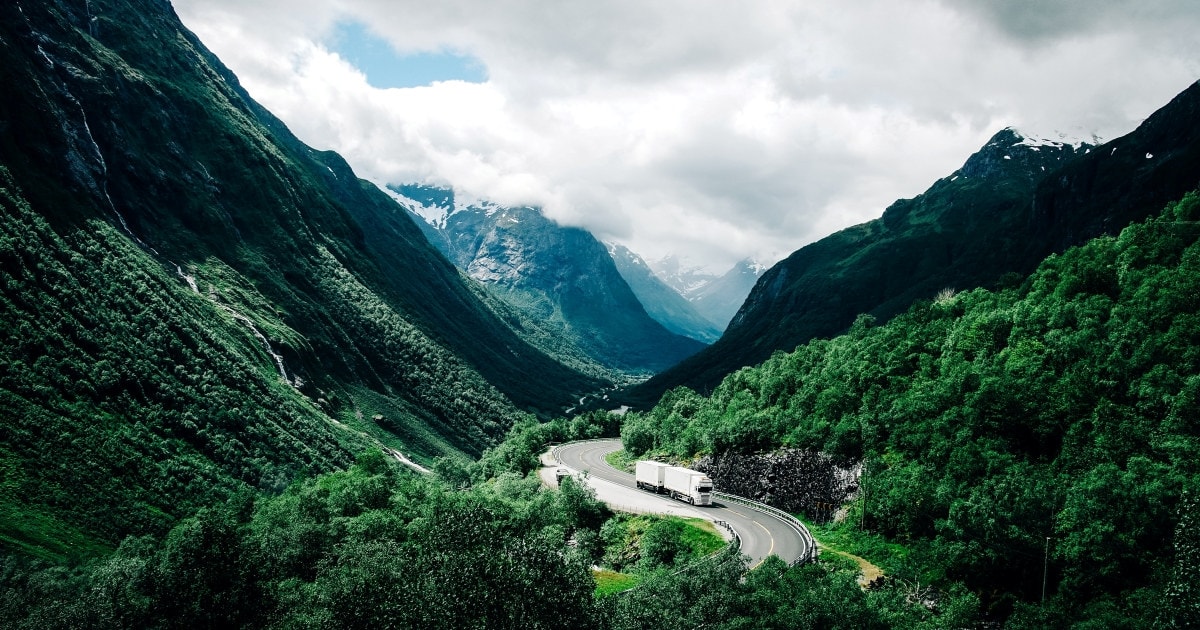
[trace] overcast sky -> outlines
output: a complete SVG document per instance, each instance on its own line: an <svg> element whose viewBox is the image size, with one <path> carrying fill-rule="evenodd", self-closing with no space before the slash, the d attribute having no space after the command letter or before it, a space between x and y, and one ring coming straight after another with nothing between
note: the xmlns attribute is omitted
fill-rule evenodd
<svg viewBox="0 0 1200 630"><path fill-rule="evenodd" d="M310 145L340 152L362 177L378 182L448 184L462 196L512 205L536 205L564 224L587 227L601 239L621 242L649 260L674 253L719 272L744 256L770 263L838 229L878 217L894 199L915 196L955 168L1005 125L1048 137L1059 131L1108 139L1122 135L1200 76L1200 2L1188 0L1114 2L1106 0L868 0L846 1L581 0L173 0L184 23L238 75L246 89ZM407 84L365 57L374 37L396 64L424 77Z"/></svg>

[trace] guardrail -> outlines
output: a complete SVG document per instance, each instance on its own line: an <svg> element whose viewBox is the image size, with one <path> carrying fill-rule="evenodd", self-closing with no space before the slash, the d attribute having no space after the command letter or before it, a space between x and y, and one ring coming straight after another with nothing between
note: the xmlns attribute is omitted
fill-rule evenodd
<svg viewBox="0 0 1200 630"><path fill-rule="evenodd" d="M798 533L804 542L805 548L804 552L791 563L792 566L797 566L816 559L818 555L818 549L814 539L803 523L792 515L788 513L763 503L737 495L716 491L713 495L723 500L743 505L752 509L771 515L787 524Z"/></svg>
<svg viewBox="0 0 1200 630"><path fill-rule="evenodd" d="M727 531L730 536L730 546L735 552L740 551L741 545L741 540L740 536L728 522L723 520L714 520L713 523L717 526L722 528Z"/></svg>

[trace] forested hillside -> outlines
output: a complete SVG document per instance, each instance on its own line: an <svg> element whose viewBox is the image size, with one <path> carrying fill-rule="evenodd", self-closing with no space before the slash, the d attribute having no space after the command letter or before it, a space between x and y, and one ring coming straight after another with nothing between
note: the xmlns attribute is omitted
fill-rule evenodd
<svg viewBox="0 0 1200 630"><path fill-rule="evenodd" d="M730 547L699 557L688 552L673 521L611 514L588 490L568 480L552 491L529 473L547 442L583 438L612 430L614 417L601 413L543 424L523 423L477 463L439 462L440 478L415 476L396 470L380 452L368 452L349 470L295 483L275 497L245 493L185 519L163 537L127 538L115 552L72 567L28 565L0 558L0 628L261 627L398 627L402 628L682 630L694 628L785 630L801 627L872 629L970 625L977 617L976 598L962 592L943 598L936 612L906 599L903 589L890 587L864 592L854 582L854 566L836 560L790 568L773 556L749 574L744 560ZM636 589L609 592L597 586L589 567L599 564L637 571Z"/></svg>
<svg viewBox="0 0 1200 630"><path fill-rule="evenodd" d="M247 96L230 73L180 24L168 3L155 0L61 1L0 4L0 236L0 410L6 419L0 426L0 543L59 558L136 533L161 532L177 519L246 487L275 491L299 477L345 467L361 449L380 441L428 462L440 454L479 454L527 412L556 413L601 383L568 368L531 346L478 299L468 281L439 255L388 196L357 178L338 155L311 150Z"/></svg>
<svg viewBox="0 0 1200 630"><path fill-rule="evenodd" d="M1022 626L1064 627L1082 619L1103 627L1148 627L1170 622L1188 625L1200 620L1200 601L1191 583L1195 560L1195 497L1200 488L1200 427L1196 413L1200 401L1200 196L1192 192L1154 218L1048 258L1029 278L1009 277L1001 289L933 294L883 326L861 315L846 335L810 343L729 375L707 398L681 387L648 413L629 415L623 427L624 446L635 455L658 449L687 459L698 453L757 452L785 446L821 451L864 464L862 491L845 520L909 546L909 578L945 587L958 582L979 596L990 616ZM1037 611L1046 559L1048 568L1047 611Z"/></svg>

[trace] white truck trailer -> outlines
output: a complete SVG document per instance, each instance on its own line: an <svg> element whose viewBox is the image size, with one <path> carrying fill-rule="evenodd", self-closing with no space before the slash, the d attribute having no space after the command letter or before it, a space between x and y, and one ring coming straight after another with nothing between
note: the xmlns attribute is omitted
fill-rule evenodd
<svg viewBox="0 0 1200 630"><path fill-rule="evenodd" d="M656 461L638 460L635 466L635 480L638 488L651 491L662 494L665 490L665 485L664 474L666 469L672 467L668 464Z"/></svg>
<svg viewBox="0 0 1200 630"><path fill-rule="evenodd" d="M662 494L668 494L676 499L698 505L711 505L713 485L712 480L702 473L681 467L676 467L660 462L641 460L635 464L635 480L638 488Z"/></svg>

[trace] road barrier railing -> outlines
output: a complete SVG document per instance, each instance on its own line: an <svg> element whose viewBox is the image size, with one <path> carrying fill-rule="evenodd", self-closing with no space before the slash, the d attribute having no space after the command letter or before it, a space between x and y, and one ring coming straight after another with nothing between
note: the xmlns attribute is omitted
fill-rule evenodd
<svg viewBox="0 0 1200 630"><path fill-rule="evenodd" d="M719 491L715 491L712 495L722 500L739 504L770 515L787 524L798 533L804 542L805 549L791 564L797 566L816 559L818 554L818 549L814 539L802 522L792 515L769 505L743 497Z"/></svg>

